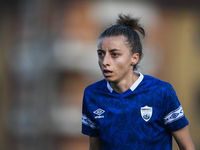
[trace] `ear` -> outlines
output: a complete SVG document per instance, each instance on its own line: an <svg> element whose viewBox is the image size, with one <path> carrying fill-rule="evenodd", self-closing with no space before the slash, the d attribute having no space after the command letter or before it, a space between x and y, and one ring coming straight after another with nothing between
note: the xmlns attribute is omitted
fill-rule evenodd
<svg viewBox="0 0 200 150"><path fill-rule="evenodd" d="M134 53L132 56L132 60L131 65L133 66L137 64L139 60L139 56L140 58L139 53Z"/></svg>

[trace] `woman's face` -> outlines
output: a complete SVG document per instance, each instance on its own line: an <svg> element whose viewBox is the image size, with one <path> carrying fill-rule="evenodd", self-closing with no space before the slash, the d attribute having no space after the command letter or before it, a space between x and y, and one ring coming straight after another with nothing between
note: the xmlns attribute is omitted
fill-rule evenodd
<svg viewBox="0 0 200 150"><path fill-rule="evenodd" d="M126 40L126 37L122 36L113 36L111 37L104 37L99 39L98 42L98 49L97 51L98 55L98 59L99 65L104 76L107 81L115 83L118 83L124 80L124 81L128 81L132 78L133 70L133 65L135 65L138 61L139 57L139 53L131 54L130 49Z"/></svg>

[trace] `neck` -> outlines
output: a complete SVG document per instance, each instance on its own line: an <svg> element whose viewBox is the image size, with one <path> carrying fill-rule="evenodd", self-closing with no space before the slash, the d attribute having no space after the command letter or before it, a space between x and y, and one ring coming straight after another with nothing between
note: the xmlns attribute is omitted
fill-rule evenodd
<svg viewBox="0 0 200 150"><path fill-rule="evenodd" d="M110 85L112 88L114 90L119 93L123 93L131 87L139 77L139 76L134 73L133 73L131 77L127 80L123 80L119 82L114 82L116 83L112 82L111 81Z"/></svg>

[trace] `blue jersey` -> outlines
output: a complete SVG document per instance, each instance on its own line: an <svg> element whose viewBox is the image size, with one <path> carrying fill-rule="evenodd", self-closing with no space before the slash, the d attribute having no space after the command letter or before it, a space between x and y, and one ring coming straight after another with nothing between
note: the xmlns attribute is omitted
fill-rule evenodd
<svg viewBox="0 0 200 150"><path fill-rule="evenodd" d="M188 125L188 123L176 94L172 86L168 83L147 75L143 75L139 73L140 76L130 89L121 94L114 91L106 80L104 79L87 87L84 92L82 116L82 133L94 137L100 136L103 148L103 150L161 150L168 150L172 149L172 136L171 132L178 130Z"/></svg>

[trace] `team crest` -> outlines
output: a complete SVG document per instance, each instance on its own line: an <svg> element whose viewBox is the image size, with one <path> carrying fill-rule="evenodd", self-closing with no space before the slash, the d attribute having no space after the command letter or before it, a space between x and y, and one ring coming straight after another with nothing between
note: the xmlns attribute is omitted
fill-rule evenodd
<svg viewBox="0 0 200 150"><path fill-rule="evenodd" d="M141 107L140 109L141 115L144 121L147 121L145 122L149 121L152 116L153 110L153 108L152 107L144 106L146 107Z"/></svg>

